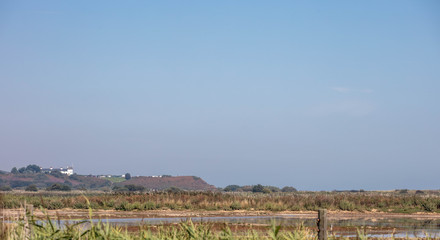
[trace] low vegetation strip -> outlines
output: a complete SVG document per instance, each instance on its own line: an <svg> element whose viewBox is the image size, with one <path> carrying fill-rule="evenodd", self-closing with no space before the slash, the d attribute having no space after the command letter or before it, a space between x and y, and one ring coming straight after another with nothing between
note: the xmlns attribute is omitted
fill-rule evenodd
<svg viewBox="0 0 440 240"><path fill-rule="evenodd" d="M162 191L160 192L134 193L104 193L100 192L90 193L60 193L46 192L28 193L6 192L1 195L0 203L2 208L11 209L20 207L20 203L25 202L32 205L36 208L57 209L69 208L76 209L88 209L88 205L83 196L84 195L88 198L93 209L116 210L126 211L171 209L172 210L238 210L289 211L313 211L323 208L331 210L358 211L371 211L401 213L413 213L417 212L440 213L440 195L429 195L371 192L355 193L321 192L307 193L303 192L289 193L272 193L268 194L258 193L224 193L220 192Z"/></svg>

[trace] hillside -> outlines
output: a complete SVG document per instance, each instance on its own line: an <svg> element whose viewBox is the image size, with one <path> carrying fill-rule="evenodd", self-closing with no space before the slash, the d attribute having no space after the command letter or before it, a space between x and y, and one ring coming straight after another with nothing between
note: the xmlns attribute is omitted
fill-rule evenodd
<svg viewBox="0 0 440 240"><path fill-rule="evenodd" d="M93 176L80 175L74 174L69 176L58 173L47 174L42 172L36 173L29 172L23 173L8 173L2 172L0 175L0 187L5 188L20 189L24 189L30 185L34 185L39 189L44 189L55 184L60 184L69 186L72 189L83 189L108 190L115 187L122 187L128 185L142 186L146 190L163 190L172 187L176 187L183 190L216 190L214 186L207 183L201 178L193 176L182 176L174 177L170 176L154 177L146 176L136 177L120 182L112 182L111 179L101 178Z"/></svg>
<svg viewBox="0 0 440 240"><path fill-rule="evenodd" d="M179 176L175 177L134 177L129 180L116 184L120 186L129 185L137 185L145 187L145 189L150 190L161 190L166 189L172 187L176 187L185 190L215 190L214 186L207 183L202 179L198 177L192 176Z"/></svg>
<svg viewBox="0 0 440 240"><path fill-rule="evenodd" d="M8 186L14 189L23 189L30 185L36 185L37 188L43 189L56 183L68 185L74 189L99 189L105 187L110 187L112 183L107 180L89 176L76 175L76 174L69 176L61 174L30 173L19 173L15 174L9 173L0 173L0 186Z"/></svg>

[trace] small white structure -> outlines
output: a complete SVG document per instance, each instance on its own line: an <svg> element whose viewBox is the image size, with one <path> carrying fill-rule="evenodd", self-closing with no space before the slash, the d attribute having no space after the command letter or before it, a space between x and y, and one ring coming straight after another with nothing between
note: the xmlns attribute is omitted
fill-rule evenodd
<svg viewBox="0 0 440 240"><path fill-rule="evenodd" d="M66 168L60 168L60 172L63 174L65 174L69 176L73 174L74 172L73 173L73 169L72 167L68 167Z"/></svg>
<svg viewBox="0 0 440 240"><path fill-rule="evenodd" d="M73 167L61 168L55 168L49 167L51 168L40 168L42 172L46 173L50 173L56 171L61 172L59 173L67 175L69 176L74 174L74 172Z"/></svg>

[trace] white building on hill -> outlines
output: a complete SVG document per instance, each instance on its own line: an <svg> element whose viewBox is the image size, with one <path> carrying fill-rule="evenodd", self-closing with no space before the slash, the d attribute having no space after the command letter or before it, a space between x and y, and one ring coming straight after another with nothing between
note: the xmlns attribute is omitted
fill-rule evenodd
<svg viewBox="0 0 440 240"><path fill-rule="evenodd" d="M42 172L46 173L50 173L56 171L61 172L59 173L67 175L69 176L73 174L74 172L73 167L61 168L55 168L49 167L51 168L40 168Z"/></svg>

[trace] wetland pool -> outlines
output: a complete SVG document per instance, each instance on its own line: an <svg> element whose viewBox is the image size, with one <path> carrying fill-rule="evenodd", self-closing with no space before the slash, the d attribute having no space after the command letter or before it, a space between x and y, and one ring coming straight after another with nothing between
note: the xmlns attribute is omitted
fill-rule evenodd
<svg viewBox="0 0 440 240"><path fill-rule="evenodd" d="M328 234L331 235L349 237L357 237L357 231L362 232L371 237L428 237L440 237L440 219L436 218L431 219L427 218L415 218L393 217L391 218L345 218L343 219L329 218L328 223ZM144 225L156 225L177 223L186 221L190 219L196 223L231 224L229 225L240 224L244 224L250 229L254 226L261 226L270 225L273 221L278 225L289 227L297 226L302 224L309 228L316 229L316 218L306 217L300 214L296 215L291 215L254 216L233 216L211 217L173 217L151 218L125 218L103 219L102 222L121 226L134 227ZM65 222L76 222L71 220L62 220L58 223L63 224ZM101 220L96 219L91 220L96 223Z"/></svg>

